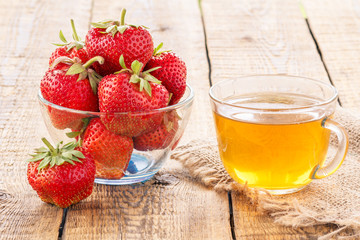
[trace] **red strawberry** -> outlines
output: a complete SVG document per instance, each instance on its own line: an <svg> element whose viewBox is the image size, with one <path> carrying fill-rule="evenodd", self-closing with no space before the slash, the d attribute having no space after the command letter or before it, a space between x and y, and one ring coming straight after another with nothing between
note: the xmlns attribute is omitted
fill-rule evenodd
<svg viewBox="0 0 360 240"><path fill-rule="evenodd" d="M71 24L73 31L73 37L74 41L72 42L67 42L67 41L63 34L61 30L60 31L59 36L60 40L64 43L57 44L53 44L60 47L55 50L52 54L49 60L49 66L51 66L54 61L59 57L64 56L68 57L72 59L76 57L80 59L83 63L87 62L89 59L87 52L84 47L84 42L78 37L75 27L74 22L71 18Z"/></svg>
<svg viewBox="0 0 360 240"><path fill-rule="evenodd" d="M52 103L65 107L78 110L93 111L98 111L97 84L100 80L100 76L91 69L87 69L94 61L103 62L102 57L95 57L83 65L78 62L72 62L71 67L63 63L59 66L49 69L41 81L40 88L43 98ZM60 110L49 106L48 108L49 116L54 127L61 129L69 128L77 130L81 128L81 118L85 116L80 115L82 114L69 113L65 110ZM61 57L56 60L54 64L62 60L66 59L70 61L67 57Z"/></svg>
<svg viewBox="0 0 360 240"><path fill-rule="evenodd" d="M165 87L161 85L158 81L149 74L150 70L146 72L139 72L143 65L137 61L132 62L132 70L126 68L124 63L122 55L120 58L121 65L125 68L119 73L105 76L100 83L98 88L99 104L100 112L109 113L101 118L105 126L111 131L118 134L130 136L137 136L144 132L154 130L160 125L163 113L158 111L152 111L152 110L166 107L169 99L169 94ZM116 113L125 113L123 114L114 114Z"/></svg>
<svg viewBox="0 0 360 240"><path fill-rule="evenodd" d="M128 166L131 156L133 149L133 142L131 137L117 135L107 130L99 118L93 118L90 122L85 132L83 140L83 149L94 158L96 166L96 178L119 179L123 177Z"/></svg>
<svg viewBox="0 0 360 240"><path fill-rule="evenodd" d="M172 105L178 103L184 94L186 89L186 81L187 71L185 63L178 57L175 53L167 51L163 52L157 52L162 47L162 43L154 50L154 54L146 65L144 70L151 69L157 67L162 67L152 72L152 75L156 78L161 81L162 85L164 85L169 92L172 96L169 104Z"/></svg>
<svg viewBox="0 0 360 240"><path fill-rule="evenodd" d="M88 155L83 153L77 149L78 143L74 142L66 144L60 148L59 143L56 149L43 137L43 142L47 145L49 149L43 147L35 150L35 154L32 159L29 160L27 174L27 178L29 183L43 201L45 202L54 204L59 207L64 208L76 203L87 197L92 193L95 176L95 164L93 159Z"/></svg>
<svg viewBox="0 0 360 240"><path fill-rule="evenodd" d="M129 69L133 60L137 60L145 65L151 57L154 49L152 38L149 32L143 26L125 25L124 20L126 11L124 8L121 13L121 22L115 21L106 21L92 24L93 28L91 28L86 36L85 42L86 48L90 57L97 56L102 56L105 60L105 64L96 68L99 74L103 76L113 73L121 69L118 63L120 55L123 55L125 59L125 64Z"/></svg>
<svg viewBox="0 0 360 240"><path fill-rule="evenodd" d="M140 151L154 150L159 149L164 149L170 145L176 134L179 126L178 123L178 119L177 115L175 111L165 114L162 122L160 126L154 131L143 134L137 137L133 138L134 142L134 148Z"/></svg>

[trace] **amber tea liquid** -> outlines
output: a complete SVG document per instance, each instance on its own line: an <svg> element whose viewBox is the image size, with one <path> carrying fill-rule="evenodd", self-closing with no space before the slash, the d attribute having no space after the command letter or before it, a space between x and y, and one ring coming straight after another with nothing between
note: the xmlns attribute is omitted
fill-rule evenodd
<svg viewBox="0 0 360 240"><path fill-rule="evenodd" d="M241 183L246 183L251 187L258 187L271 190L275 190L299 188L308 184L311 180L311 175L316 166L323 163L325 159L329 142L330 130L326 129L321 126L324 116L314 113L297 113L293 111L289 113L280 110L292 107L304 107L320 101L303 95L289 94L279 94L263 93L234 97L224 100L229 103L246 107L271 109L269 114L243 112L239 109L227 107L217 109L214 113L220 155L226 169L232 178Z"/></svg>

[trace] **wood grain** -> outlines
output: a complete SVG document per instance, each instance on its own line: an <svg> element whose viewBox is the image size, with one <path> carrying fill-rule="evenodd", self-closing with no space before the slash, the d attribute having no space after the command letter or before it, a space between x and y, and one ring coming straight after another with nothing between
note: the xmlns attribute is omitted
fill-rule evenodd
<svg viewBox="0 0 360 240"><path fill-rule="evenodd" d="M210 0L203 0L202 5L208 45L208 49L212 72L212 84L225 79L235 79L242 75L257 74L286 74L310 77L329 82L328 78L305 21L301 14L298 2L281 0L271 1L236 1L226 0L222 1ZM323 227L300 229L295 229L278 225L269 217L258 212L255 206L251 205L247 200L240 196L232 194L235 231L236 239L308 239L329 232L332 228Z"/></svg>
<svg viewBox="0 0 360 240"><path fill-rule="evenodd" d="M360 65L360 46L359 42L360 36L360 2L351 0L339 1L341 0L335 0L323 2L318 0L314 1L309 1L305 0L303 3L308 16L310 25L321 50L323 58L335 87L338 89L342 105L346 108L353 108L353 110L359 110L360 94L359 96L360 83L359 79L360 75L360 70L358 66Z"/></svg>
<svg viewBox="0 0 360 240"><path fill-rule="evenodd" d="M70 208L68 214L63 237L67 239L78 239L79 236L83 236L87 239L231 239L228 200L226 194L219 194L198 184L188 176L187 172L178 162L169 160L166 164L160 180L150 182L144 185L122 186L117 187L96 185L94 192L91 197L82 203ZM171 49L184 59L187 64L188 72L188 82L194 89L196 95L191 118L183 137L183 142L196 138L205 138L213 134L212 120L208 97L209 82L204 39L199 8L195 0L178 1L174 0L152 1L139 0L130 2L126 1L103 1L95 0L92 15L92 21L98 21L106 18L118 19L122 6L127 9L126 23L141 24L149 27L154 39L155 45L164 42L164 50Z"/></svg>
<svg viewBox="0 0 360 240"><path fill-rule="evenodd" d="M0 54L1 58L0 71L0 192L0 239L56 239L63 212L62 209L43 203L29 185L26 178L26 160L34 147L41 145L40 136L46 133L38 105L36 97L40 81L48 65L48 58L54 47L49 43L58 41L58 30L63 27L64 32L70 32L71 30L68 14L75 15L75 7L82 10L75 19L79 25L86 23L90 16L90 8L87 8L89 1L64 1L56 8L52 8L56 1L0 1L0 28L2 33L0 40Z"/></svg>
<svg viewBox="0 0 360 240"><path fill-rule="evenodd" d="M54 47L49 43L58 41L57 33L61 28L69 39L69 17L74 18L80 35L84 36L91 21L101 20L105 18L118 18L122 6L128 9L127 23L143 23L150 27L155 43L164 42L164 48L173 50L183 57L188 66L188 81L194 88L196 97L191 118L182 142L197 138L208 138L215 135L208 100L209 81L204 38L199 8L196 0L172 1L112 1L88 0L74 1L64 0L60 2L40 0L26 1L0 1L0 55L2 59L0 68L0 239L57 239L62 210L42 202L28 184L26 178L26 159L33 148L41 145L40 136L47 135L40 114L36 97L40 80L47 67L48 58ZM159 178L145 184L119 187L96 185L91 197L69 209L63 239L231 239L227 194L219 194L196 183L178 162L169 161ZM310 77L328 81L326 73L296 1L277 0L272 2L266 1L203 0L202 5L211 66L213 83L225 79L233 79L243 75L258 73L285 73ZM345 107L357 108L358 70L358 36L360 8L358 3L350 0L325 2L305 0L304 4L308 13L312 29L318 42L331 77L339 91L342 102ZM278 226L268 217L261 214L243 197L232 194L236 239L311 239L335 229L333 226L295 229Z"/></svg>
<svg viewBox="0 0 360 240"><path fill-rule="evenodd" d="M282 73L307 77L312 77L320 80L329 81L319 55L316 50L316 46L312 40L304 19L303 19L297 2L288 3L287 1L235 1L227 0L219 2L214 0L203 0L202 5L204 13L205 24L208 41L209 54L212 68L212 83L227 79L235 79L239 76L253 74L282 74Z"/></svg>

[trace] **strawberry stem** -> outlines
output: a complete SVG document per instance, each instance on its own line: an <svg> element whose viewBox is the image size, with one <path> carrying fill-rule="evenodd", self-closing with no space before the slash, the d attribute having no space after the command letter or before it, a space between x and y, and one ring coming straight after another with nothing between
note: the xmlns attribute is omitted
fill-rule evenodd
<svg viewBox="0 0 360 240"><path fill-rule="evenodd" d="M40 139L43 141L43 142L49 149L52 155L56 154L56 150L50 143L47 139L43 137L43 138Z"/></svg>
<svg viewBox="0 0 360 240"><path fill-rule="evenodd" d="M103 64L104 62L104 58L100 56L95 56L97 57L94 57L87 61L87 62L82 66L86 69L92 65L93 63L97 61L99 64Z"/></svg>
<svg viewBox="0 0 360 240"><path fill-rule="evenodd" d="M125 24L125 18L126 10L124 7L121 11L121 17L120 26L126 25Z"/></svg>
<svg viewBox="0 0 360 240"><path fill-rule="evenodd" d="M80 39L76 31L75 25L74 24L74 20L73 19L69 20L71 21L71 25L73 32L73 36L74 40L79 41L80 41Z"/></svg>

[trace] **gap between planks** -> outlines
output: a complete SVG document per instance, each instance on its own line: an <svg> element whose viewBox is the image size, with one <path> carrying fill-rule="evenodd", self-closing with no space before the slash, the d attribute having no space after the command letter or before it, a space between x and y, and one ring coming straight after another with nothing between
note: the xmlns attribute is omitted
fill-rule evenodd
<svg viewBox="0 0 360 240"><path fill-rule="evenodd" d="M204 18L203 15L203 11L201 5L201 1L203 0L198 0L198 9L200 13L202 26L204 37L204 42L206 53L207 62L209 71L208 76L209 84L210 88L212 85L212 81L211 77L212 71L212 67L208 48L207 37ZM236 240L235 230L235 226L233 214L233 210L231 192L228 192L228 201L229 207L228 205L229 215L228 213L229 219L229 224L231 228L231 236L232 240ZM62 221L59 227L58 232L59 230L58 240L62 240L64 236L64 233L66 225L68 212L71 211L67 208L63 210ZM94 5L94 0L91 1L90 19L88 28L90 29L91 27L91 22L93 17Z"/></svg>
<svg viewBox="0 0 360 240"><path fill-rule="evenodd" d="M208 66L209 71L208 76L210 88L213 85L212 80L212 76L211 78L212 72L212 68L211 59L210 59L208 46L207 35L205 24L204 16L203 15L202 0L198 0L198 4L201 18L202 28L203 28L204 40L206 55ZM233 240L236 240L235 227L235 225L233 211L232 199L231 192L228 192L227 197L228 195L229 215L229 223L231 231L231 236Z"/></svg>
<svg viewBox="0 0 360 240"><path fill-rule="evenodd" d="M209 85L212 86L213 85L211 76L212 72L212 66L209 54L208 46L206 29L205 24L203 13L202 5L202 0L198 0L198 4L201 17L202 26L204 35L204 41L209 72L208 77L209 81ZM328 77L328 78L332 85L334 85L332 79L325 62L320 48L312 30L309 22L307 17L304 18L305 21L311 36L316 46L317 51L321 60ZM236 240L236 237L234 229L235 229L235 225L233 215L233 210L231 192L228 192L229 214L229 223L231 227L231 236L233 240ZM64 228L65 228L67 212L68 212L68 208L67 208L63 210L63 212L62 221L59 227L59 231L58 240L61 240L63 235ZM91 1L90 22L92 18L92 17L94 2L94 0ZM341 107L341 102L339 97L338 100L339 104ZM91 26L89 22L89 24L89 29Z"/></svg>
<svg viewBox="0 0 360 240"><path fill-rule="evenodd" d="M69 210L69 208L65 208L64 210L63 208L62 219L62 220L59 226L58 233L58 240L62 240L63 235L66 222L67 216L67 214ZM91 23L93 15L94 4L94 0L91 0L90 14L89 19L88 29L92 28L91 27Z"/></svg>
<svg viewBox="0 0 360 240"><path fill-rule="evenodd" d="M334 85L333 81L329 72L326 64L323 58L323 55L320 48L318 43L313 32L311 28L311 26L308 20L308 19L307 15L304 19L305 21L311 36L316 46L316 48L322 63L327 75L330 82L333 87ZM337 100L339 104L341 106L342 106L341 101L339 96Z"/></svg>

